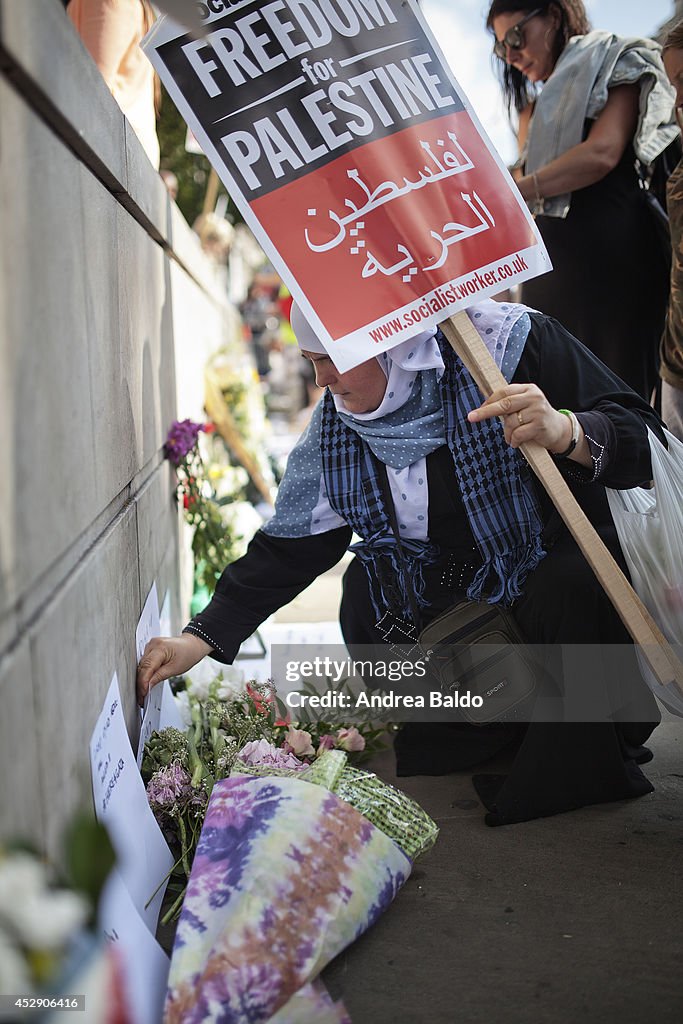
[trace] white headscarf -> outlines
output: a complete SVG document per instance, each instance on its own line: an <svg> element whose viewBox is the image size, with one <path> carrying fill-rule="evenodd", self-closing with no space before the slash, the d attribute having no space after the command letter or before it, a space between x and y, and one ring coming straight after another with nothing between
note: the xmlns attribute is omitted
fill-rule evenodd
<svg viewBox="0 0 683 1024"><path fill-rule="evenodd" d="M433 328L420 333L375 357L388 379L384 397L377 409L366 413L350 413L341 396L334 395L335 406L339 412L360 422L379 419L401 408L411 396L413 383L419 371L433 369L437 370L437 379L442 376L444 365L436 338L436 330ZM330 356L295 302L291 310L291 325L301 350Z"/></svg>
<svg viewBox="0 0 683 1024"><path fill-rule="evenodd" d="M386 466L401 535L407 539L426 540L428 527L428 497L426 456L445 442L441 401L438 381L444 369L434 330L428 330L376 357L387 376L387 387L380 407L372 413L350 415L338 398L335 404L345 422L359 433ZM277 500L275 517L264 527L264 532L277 536L297 537L324 532L345 525L332 509L326 497L320 447L322 406L319 402L304 435L291 454ZM530 328L527 306L485 300L467 309L468 316L507 380L512 379ZM329 355L299 309L293 304L291 322L301 348L306 351Z"/></svg>

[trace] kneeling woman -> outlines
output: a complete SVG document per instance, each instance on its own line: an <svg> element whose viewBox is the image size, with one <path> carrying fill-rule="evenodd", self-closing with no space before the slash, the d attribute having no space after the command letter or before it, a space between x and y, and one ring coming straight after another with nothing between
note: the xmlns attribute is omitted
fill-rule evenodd
<svg viewBox="0 0 683 1024"><path fill-rule="evenodd" d="M345 554L354 531L362 540L345 575L340 624L349 649L386 640L386 618L407 621L416 607L424 624L463 597L508 604L529 642L538 644L627 645L631 640L517 448L524 441L535 440L555 455L580 505L623 565L603 487L633 487L651 478L647 426L662 437L659 419L652 409L556 322L526 307L487 300L466 311L509 383L484 403L471 377L440 333L428 331L345 373L340 374L296 308L292 320L301 347L326 391L289 460L272 519L254 537L245 556L225 569L210 605L187 625L181 637L151 640L137 672L140 696L155 682L187 671L207 653L230 664L243 641L274 611L286 604ZM590 804L638 796L653 790L638 766L651 755L643 745L659 718L654 701L641 683L636 714L626 708L619 721L533 722L529 725L407 725L397 737L398 774L437 774L472 767L508 747L512 760L509 776L474 776L491 825L527 820ZM388 501L392 502L404 557L399 559ZM572 409L578 422L578 443L573 447L574 421L560 409Z"/></svg>

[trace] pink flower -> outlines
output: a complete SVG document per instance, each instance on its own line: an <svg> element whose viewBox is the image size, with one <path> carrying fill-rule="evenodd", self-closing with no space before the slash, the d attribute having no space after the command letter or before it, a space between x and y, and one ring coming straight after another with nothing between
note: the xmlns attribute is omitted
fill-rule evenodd
<svg viewBox="0 0 683 1024"><path fill-rule="evenodd" d="M365 740L356 727L338 729L336 740L337 747L348 752L357 752L365 749Z"/></svg>
<svg viewBox="0 0 683 1024"><path fill-rule="evenodd" d="M319 744L317 751L317 756L321 756L324 752L335 748L336 741L334 736L330 734L326 734L320 737Z"/></svg>
<svg viewBox="0 0 683 1024"><path fill-rule="evenodd" d="M249 682L246 682L246 693L251 699L257 713L266 717L270 715L270 707L274 702L274 696L266 692L260 691Z"/></svg>
<svg viewBox="0 0 683 1024"><path fill-rule="evenodd" d="M150 805L156 809L169 811L187 802L193 798L194 794L191 784L191 777L188 771L175 762L156 771L147 785L147 794Z"/></svg>
<svg viewBox="0 0 683 1024"><path fill-rule="evenodd" d="M307 766L287 751L276 747L263 738L257 741L250 741L244 746L237 756L239 760L248 765L266 765L277 768L300 769Z"/></svg>
<svg viewBox="0 0 683 1024"><path fill-rule="evenodd" d="M315 751L312 744L312 736L306 731L297 729L290 725L284 739L283 749L287 750L298 756L315 756Z"/></svg>

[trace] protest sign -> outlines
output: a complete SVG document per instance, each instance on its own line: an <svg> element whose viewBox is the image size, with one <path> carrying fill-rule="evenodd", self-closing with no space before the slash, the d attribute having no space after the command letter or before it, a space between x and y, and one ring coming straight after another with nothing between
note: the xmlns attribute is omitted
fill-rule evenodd
<svg viewBox="0 0 683 1024"><path fill-rule="evenodd" d="M246 220L341 371L391 347L476 301L551 269L546 250L525 205L412 0L244 0L238 3L218 1L199 7L209 32L198 40L166 17L151 32L142 44L170 94Z"/></svg>

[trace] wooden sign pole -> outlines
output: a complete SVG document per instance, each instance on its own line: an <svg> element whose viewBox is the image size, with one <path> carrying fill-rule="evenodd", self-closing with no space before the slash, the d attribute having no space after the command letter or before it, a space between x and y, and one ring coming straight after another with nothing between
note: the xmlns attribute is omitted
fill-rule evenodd
<svg viewBox="0 0 683 1024"><path fill-rule="evenodd" d="M547 492L635 643L640 646L649 667L662 686L675 686L683 695L683 666L577 502L548 451L536 442L526 442L519 447L531 468ZM467 368L485 397L507 383L465 312L461 312L440 324L442 332Z"/></svg>

